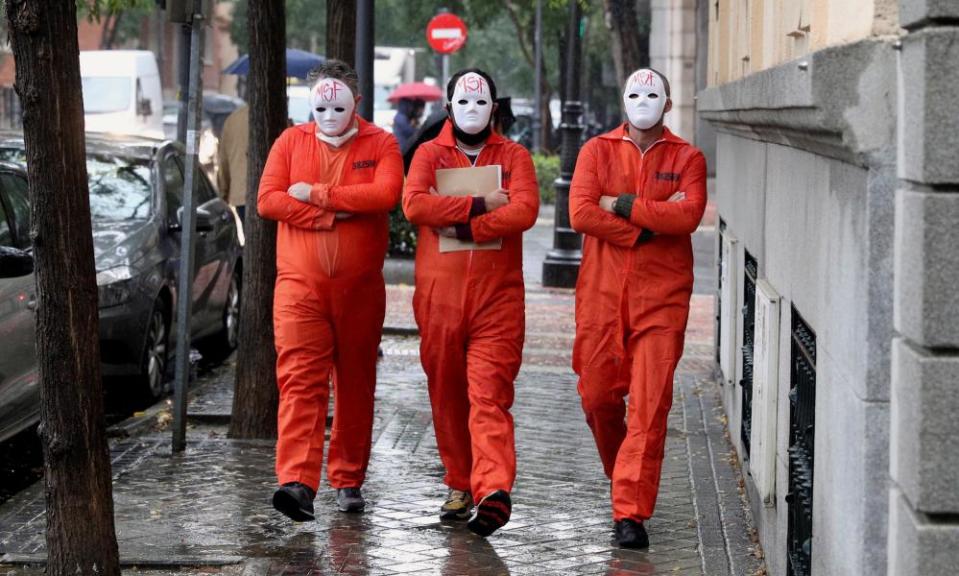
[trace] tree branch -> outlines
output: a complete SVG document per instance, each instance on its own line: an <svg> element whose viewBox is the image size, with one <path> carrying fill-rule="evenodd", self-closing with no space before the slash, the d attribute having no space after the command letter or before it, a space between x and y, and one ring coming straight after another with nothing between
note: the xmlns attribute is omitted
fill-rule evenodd
<svg viewBox="0 0 959 576"><path fill-rule="evenodd" d="M516 6L512 0L504 0L504 5L508 14L516 29L519 43L522 52L529 65L535 67L534 57L531 53L529 48L526 44L525 39L525 31L520 21Z"/></svg>

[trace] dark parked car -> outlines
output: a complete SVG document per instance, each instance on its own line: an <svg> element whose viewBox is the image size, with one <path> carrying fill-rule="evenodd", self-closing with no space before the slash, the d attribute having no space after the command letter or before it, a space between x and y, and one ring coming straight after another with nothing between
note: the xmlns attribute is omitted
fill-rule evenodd
<svg viewBox="0 0 959 576"><path fill-rule="evenodd" d="M156 398L165 392L165 376L174 345L174 327L179 266L184 169L182 148L172 143L142 138L87 135L87 164L99 301L101 358L104 375L130 376L144 396ZM5 343L0 350L0 441L35 422L38 414L38 391L33 342L35 291L30 252L28 199L22 138L0 134L0 342ZM207 178L199 172L192 332L193 345L206 357L223 358L236 347L241 275L241 252L235 219L228 205L219 199Z"/></svg>

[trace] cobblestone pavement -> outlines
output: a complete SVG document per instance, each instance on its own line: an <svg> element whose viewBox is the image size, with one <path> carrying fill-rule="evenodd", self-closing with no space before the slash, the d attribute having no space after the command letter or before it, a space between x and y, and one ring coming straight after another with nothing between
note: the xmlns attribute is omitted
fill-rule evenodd
<svg viewBox="0 0 959 576"><path fill-rule="evenodd" d="M516 384L515 418L518 466L512 521L486 541L471 534L462 526L439 524L436 512L445 494L416 336L386 336L383 341L384 359L380 362L373 450L365 493L368 500L367 513L349 516L334 511L334 493L324 483L316 499L317 522L294 525L272 509L268 501L274 487L272 442L230 440L225 437L233 374L231 362L209 373L192 395L187 452L171 455L167 410L156 410L148 416L152 430L113 442L112 448L117 532L125 573L143 575L177 574L280 575L336 574L545 575L754 574L760 567L749 540L749 516L738 491L738 472L730 463L712 371L712 297L694 296L685 355L677 375L660 494L654 518L648 522L651 544L648 551L621 551L612 540L608 485L580 408L569 360L574 327L572 291L546 290L529 281L524 365ZM0 506L0 574L42 574L36 563L44 558L43 488L36 484ZM412 288L390 286L391 326L412 326L409 305Z"/></svg>

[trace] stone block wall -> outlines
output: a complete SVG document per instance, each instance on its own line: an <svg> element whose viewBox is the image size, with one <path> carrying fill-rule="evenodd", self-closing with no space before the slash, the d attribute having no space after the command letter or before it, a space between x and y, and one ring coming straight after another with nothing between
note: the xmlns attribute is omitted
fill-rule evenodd
<svg viewBox="0 0 959 576"><path fill-rule="evenodd" d="M959 172L959 135L955 129L959 112L959 3L952 0L900 0L901 23L909 32L902 38L899 66L898 155L898 185L895 216L895 284L894 317L896 335L892 357L890 470L891 478L888 553L889 573L904 576L954 573L959 562L959 380Z"/></svg>

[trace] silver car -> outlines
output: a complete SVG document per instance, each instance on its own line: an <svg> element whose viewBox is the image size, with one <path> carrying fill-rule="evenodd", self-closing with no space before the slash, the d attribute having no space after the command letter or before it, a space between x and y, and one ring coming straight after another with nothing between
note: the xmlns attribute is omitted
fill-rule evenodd
<svg viewBox="0 0 959 576"><path fill-rule="evenodd" d="M0 443L37 421L39 414L39 387L35 356L34 336L35 324L33 309L36 305L35 284L29 234L29 206L26 194L26 183L17 167L0 163L0 344Z"/></svg>

